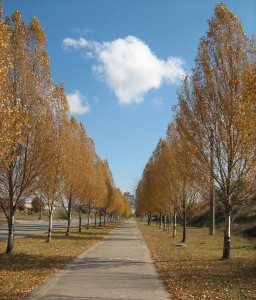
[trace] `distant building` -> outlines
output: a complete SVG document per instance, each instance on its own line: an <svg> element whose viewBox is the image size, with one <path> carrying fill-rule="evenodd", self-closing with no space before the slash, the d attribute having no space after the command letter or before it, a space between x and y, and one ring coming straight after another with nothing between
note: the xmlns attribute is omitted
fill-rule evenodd
<svg viewBox="0 0 256 300"><path fill-rule="evenodd" d="M134 195L129 192L124 192L124 195L127 200L127 201L129 204L130 205L132 214L136 213L135 212L135 208Z"/></svg>
<svg viewBox="0 0 256 300"><path fill-rule="evenodd" d="M32 199L26 199L25 202L25 207L28 209L32 209Z"/></svg>

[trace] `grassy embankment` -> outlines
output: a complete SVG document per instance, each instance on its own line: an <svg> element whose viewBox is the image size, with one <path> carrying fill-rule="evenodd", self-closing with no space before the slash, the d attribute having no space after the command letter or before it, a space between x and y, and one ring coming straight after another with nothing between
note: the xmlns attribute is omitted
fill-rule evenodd
<svg viewBox="0 0 256 300"><path fill-rule="evenodd" d="M186 247L179 247L175 245L181 241L182 232L182 228L178 227L176 239L157 228L155 224L149 226L139 220L138 225L154 259L155 265L167 289L172 296L172 299L227 299L256 299L256 242L255 238L245 238L238 234L240 231L236 227L236 233L231 238L231 259L228 261L221 260L222 255L223 237L223 227L219 225L215 236L210 236L206 227L202 228L190 227L188 229Z"/></svg>
<svg viewBox="0 0 256 300"><path fill-rule="evenodd" d="M21 221L19 220L26 221L39 221L39 214L33 213L28 213L16 211L15 214L15 221ZM59 208L53 215L53 220L61 220L65 219L65 213L63 209L61 208ZM0 225L8 224L5 216L2 210L0 208ZM42 221L48 221L48 212L46 211L45 210L42 214ZM74 211L72 215L73 219L78 218L78 213ZM83 219L86 219L87 215L83 214Z"/></svg>
<svg viewBox="0 0 256 300"><path fill-rule="evenodd" d="M46 234L41 234L36 236L17 239L15 241L15 250L13 255L9 256L4 254L6 247L6 241L0 243L0 299L7 300L22 299L27 294L45 281L64 266L100 240L119 224L121 222L117 222L113 223L108 223L105 227L91 228L87 230L83 227L83 232L79 234L76 227L71 229L71 236L67 237L65 235L65 230L53 232L52 241L51 243L45 243L46 239Z"/></svg>

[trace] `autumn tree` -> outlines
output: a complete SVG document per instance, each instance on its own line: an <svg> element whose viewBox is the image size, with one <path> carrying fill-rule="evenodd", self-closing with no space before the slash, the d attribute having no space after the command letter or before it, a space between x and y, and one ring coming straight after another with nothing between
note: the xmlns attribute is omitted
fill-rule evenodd
<svg viewBox="0 0 256 300"><path fill-rule="evenodd" d="M145 179L142 177L137 184L135 191L135 212L136 216L140 216L141 218L146 215L148 214L148 217L149 215L148 208L146 203L145 192ZM148 221L149 221L149 217L148 219Z"/></svg>
<svg viewBox="0 0 256 300"><path fill-rule="evenodd" d="M61 84L52 84L49 89L47 95L49 106L47 126L44 131L46 144L47 146L43 157L47 164L39 174L36 192L37 197L41 199L45 204L46 208L48 211L48 229L47 242L51 242L52 234L53 216L56 208L61 202L61 183L63 168L61 161L61 149L62 145L61 143L62 133L68 122L68 116L69 108L63 85Z"/></svg>
<svg viewBox="0 0 256 300"><path fill-rule="evenodd" d="M143 211L147 212L148 221L148 225L152 224L151 223L152 214L157 212L158 214L159 210L159 209L155 200L154 202L154 186L152 180L153 176L152 168L153 170L153 160L149 160L146 165L143 171L142 177L138 183L136 190L135 196L136 208L136 214L138 213L137 211L138 207L142 213Z"/></svg>
<svg viewBox="0 0 256 300"><path fill-rule="evenodd" d="M81 122L78 129L79 143L79 163L77 171L79 175L79 181L75 198L73 203L74 209L78 212L79 216L79 227L78 231L82 233L82 212L85 208L87 200L90 196L92 185L91 177L92 163L92 158L90 150L90 140L87 136L86 131L84 126Z"/></svg>
<svg viewBox="0 0 256 300"><path fill-rule="evenodd" d="M108 163L106 160L102 160L98 159L95 165L96 169L96 178L95 182L97 186L94 191L93 201L94 215L94 225L96 228L96 219L98 215L100 218L100 226L101 224L101 217L102 213L108 202L109 193L108 188L109 173L108 172Z"/></svg>
<svg viewBox="0 0 256 300"><path fill-rule="evenodd" d="M8 198L9 203L7 215L9 231L7 248L6 252L11 253L13 249L14 235L14 214L19 202L30 196L35 188L39 174L46 163L42 158L45 151L45 146L44 133L47 116L47 103L45 99L45 92L50 81L50 75L47 55L45 50L46 38L38 20L34 17L27 27L20 14L17 10L13 14L11 19L7 18L6 25L9 29L10 37L10 45L8 49L8 55L10 59L11 68L9 68L6 76L8 96L8 104L10 109L15 111L19 107L19 114L24 121L20 124L14 122L13 134L11 142L12 148L10 154L10 159L5 160L0 177L0 188L3 195Z"/></svg>
<svg viewBox="0 0 256 300"><path fill-rule="evenodd" d="M136 207L141 209L150 210L148 218L148 222L150 225L150 216L152 212L159 214L159 228L162 228L162 219L163 221L163 229L166 231L167 217L170 223L171 215L173 212L176 220L176 211L175 207L176 200L175 196L177 196L174 191L175 191L175 180L176 178L173 172L173 164L171 152L166 140L160 139L157 146L144 169L143 175L137 187L136 192Z"/></svg>
<svg viewBox="0 0 256 300"><path fill-rule="evenodd" d="M87 208L88 217L87 222L87 226L89 229L90 221L90 215L95 194L95 190L97 189L96 182L97 174L96 161L98 161L93 141L87 135L84 125L80 122L78 131L79 133L79 163L76 171L78 175L77 189L75 199L73 203L75 208L79 214L79 232L83 231L82 230L82 210Z"/></svg>
<svg viewBox="0 0 256 300"><path fill-rule="evenodd" d="M108 195L104 165L96 153L93 140L87 137L84 126L78 123L74 117L69 117L69 108L63 85L52 83L46 49L46 37L38 20L34 17L27 26L19 12L15 11L11 17L4 22L2 18L2 7L0 7L0 110L1 117L0 122L0 205L6 216L9 228L8 241L6 252L12 254L14 242L14 215L16 210L23 205L26 198L38 197L44 203L49 215L49 225L47 241L51 242L53 212L62 198L67 213L68 219L67 236L70 231L71 213L74 205L82 207L89 202L89 212L93 206L95 213L95 218L99 210L106 207Z"/></svg>
<svg viewBox="0 0 256 300"><path fill-rule="evenodd" d="M139 180L135 189L134 208L135 206L135 215L136 217L140 217L142 219L146 214L146 209L144 209L143 204L141 200L140 192L141 190L141 179L140 182Z"/></svg>
<svg viewBox="0 0 256 300"><path fill-rule="evenodd" d="M110 204L107 209L108 214L114 219L116 219L120 216L124 215L125 213L125 199L120 189L119 189L115 187L112 190L112 192L110 198Z"/></svg>
<svg viewBox="0 0 256 300"><path fill-rule="evenodd" d="M14 96L11 91L8 85L7 75L13 67L13 61L10 54L11 40L11 34L10 27L7 23L2 20L2 12L3 14L2 2L0 2L0 81L0 113L1 117L0 122L0 172L6 168L7 163L12 160L13 152L13 148L15 147L15 143L20 143L24 141L25 137L24 130L26 133L26 124L27 118L25 113L25 109L22 105L20 99L15 99L18 101L12 101Z"/></svg>
<svg viewBox="0 0 256 300"><path fill-rule="evenodd" d="M102 168L100 167L101 163L101 161L99 157L96 152L94 141L91 139L89 139L88 144L90 156L90 160L89 161L90 165L89 169L87 169L89 172L87 177L87 181L88 185L84 185L84 195L86 203L87 211L87 231L90 227L91 221L91 213L97 202L96 198L98 197L98 193L97 191L99 179L99 172L101 172Z"/></svg>
<svg viewBox="0 0 256 300"><path fill-rule="evenodd" d="M26 207L26 203L25 200L21 200L21 202L20 200L17 206L17 210L18 209L20 213L24 211L25 211Z"/></svg>
<svg viewBox="0 0 256 300"><path fill-rule="evenodd" d="M170 195L167 191L169 187L167 187L166 182L167 178L165 178L166 172L166 165L164 165L164 156L167 154L165 146L169 147L164 140L160 139L159 142L147 163L143 171L142 177L137 186L135 195L136 207L143 211L144 210L148 212L148 224L150 225L151 221L151 217L153 213L159 214L159 227L162 228L162 219L164 219L164 228L165 230L167 214L172 211L172 204Z"/></svg>
<svg viewBox="0 0 256 300"><path fill-rule="evenodd" d="M77 121L72 115L70 119L66 124L62 131L61 138L61 161L62 169L61 190L61 194L63 206L66 212L68 222L66 236L70 235L71 218L72 216L73 203L78 192L79 178L79 162L80 149L79 130L79 126Z"/></svg>
<svg viewBox="0 0 256 300"><path fill-rule="evenodd" d="M104 202L103 201L101 210L103 214L104 219L103 223L105 226L106 222L106 217L109 212L110 214L110 209L112 205L112 201L113 191L115 189L115 185L112 173L110 169L109 164L107 160L104 160L103 163L102 168L103 166L102 172L103 170L104 181L106 186L106 190Z"/></svg>
<svg viewBox="0 0 256 300"><path fill-rule="evenodd" d="M190 146L189 142L187 138L183 132L179 132L177 128L173 127L171 132L169 126L168 136L169 144L173 159L173 164L176 180L176 184L175 186L177 194L176 193L177 201L176 202L180 208L182 219L183 231L182 242L185 243L186 241L187 229L186 231L187 223L188 219L193 217L197 212L197 207L201 200L200 191L201 193L200 180L196 179L201 177L198 169L196 167L196 163L193 158L192 154L190 150Z"/></svg>
<svg viewBox="0 0 256 300"><path fill-rule="evenodd" d="M126 198L123 196L124 207L124 211L122 215L123 215L124 218L128 218L132 216L132 211L130 206Z"/></svg>
<svg viewBox="0 0 256 300"><path fill-rule="evenodd" d="M40 198L39 197L35 197L31 202L32 207L32 211L37 214L40 214L39 219L41 219L42 210L43 212L45 209L45 205L44 201Z"/></svg>
<svg viewBox="0 0 256 300"><path fill-rule="evenodd" d="M7 103L8 93L8 89L6 77L11 63L10 59L8 56L8 49L10 45L10 32L8 27L2 19L2 15L3 11L2 7L2 3L0 1L0 81L1 79L0 86L0 113L1 117L0 122L0 169L2 166L2 164L11 148L10 142L11 142L10 136L12 133L10 121L14 118L11 117L11 110L8 109Z"/></svg>
<svg viewBox="0 0 256 300"><path fill-rule="evenodd" d="M178 208L177 202L178 196L178 186L176 170L176 162L173 155L173 152L167 140L161 139L160 140L153 154L154 158L154 187L153 189L158 196L158 207L160 204L160 209L162 210L164 223L164 230L166 229L167 221L168 217L169 223L172 218L173 224L173 236L177 235L176 234L176 220ZM162 221L160 217L160 228Z"/></svg>
<svg viewBox="0 0 256 300"><path fill-rule="evenodd" d="M249 199L255 195L255 94L251 92L256 89L253 80L244 80L255 71L255 47L244 33L240 22L234 13L230 12L224 4L215 6L215 14L209 22L209 31L200 41L194 68L189 76L184 79L183 85L179 93L179 110L177 114L177 124L189 140L191 150L201 169L210 179L213 175L216 189L222 194L218 199L225 213L225 223L223 253L223 259L228 259L230 255L230 240L231 214L235 206L242 206L247 203ZM211 157L215 157L213 163Z"/></svg>

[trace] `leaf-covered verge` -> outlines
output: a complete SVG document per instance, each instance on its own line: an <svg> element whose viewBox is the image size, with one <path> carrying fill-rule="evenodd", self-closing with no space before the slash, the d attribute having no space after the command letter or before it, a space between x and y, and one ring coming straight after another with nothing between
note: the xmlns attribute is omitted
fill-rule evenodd
<svg viewBox="0 0 256 300"><path fill-rule="evenodd" d="M141 230L143 237L151 252L156 267L168 291L172 295L172 299L230 299L234 300L249 299L256 299L256 245L254 239L246 239L236 236L233 237L231 246L232 250L232 255L229 261L221 260L223 239L221 230L217 231L216 235L212 236L208 234L208 228L188 228L187 242L185 247L180 247L176 246L180 241L182 236L181 227L177 231L177 237L173 238L158 228L154 225L149 226L142 222L138 222L139 229Z"/></svg>
<svg viewBox="0 0 256 300"><path fill-rule="evenodd" d="M99 241L119 224L121 223L117 222L108 224L104 227L92 228L89 231L84 228L82 233L78 233L76 228L72 228L70 237L66 237L64 231L53 232L51 243L46 243L47 234L42 234L35 236L17 239L15 242L15 252L11 255L4 254L6 246L6 241L0 241L0 300L14 300L21 299L27 294L43 283L76 257L88 249L93 245Z"/></svg>

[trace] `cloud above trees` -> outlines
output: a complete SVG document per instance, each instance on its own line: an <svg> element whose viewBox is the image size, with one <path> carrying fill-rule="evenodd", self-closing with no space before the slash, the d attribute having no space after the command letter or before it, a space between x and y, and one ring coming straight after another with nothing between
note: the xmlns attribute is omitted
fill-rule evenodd
<svg viewBox="0 0 256 300"><path fill-rule="evenodd" d="M86 97L81 94L78 90L77 90L72 93L68 93L67 95L67 99L69 104L71 114L82 114L90 112L90 108L86 100Z"/></svg>
<svg viewBox="0 0 256 300"><path fill-rule="evenodd" d="M183 68L184 64L183 59L176 57L170 57L166 60L159 59L151 50L148 45L139 39L133 36L128 36L123 39L117 39L113 41L100 43L95 41L89 41L83 38L77 40L70 38L63 39L63 46L67 49L73 48L77 50L82 49L86 49L86 56L97 60L93 66L93 72L96 77L104 82L115 94L118 100L122 104L139 103L144 100L144 96L150 89L158 89L165 82L171 84L175 84L181 80L185 72Z"/></svg>

